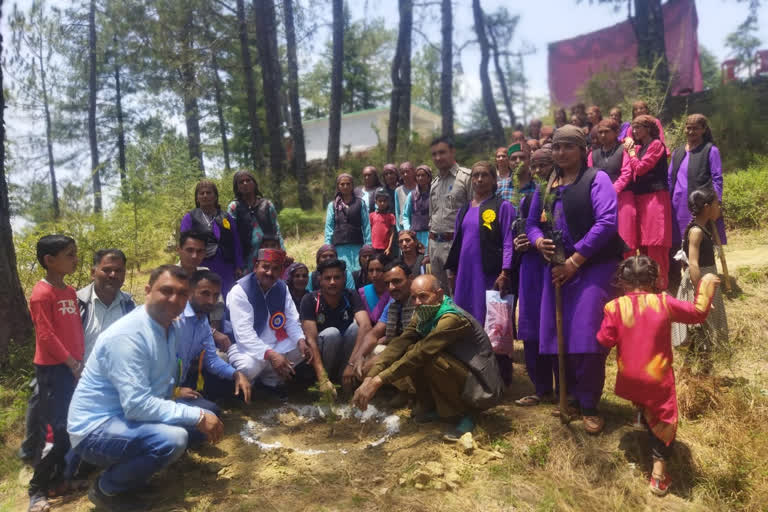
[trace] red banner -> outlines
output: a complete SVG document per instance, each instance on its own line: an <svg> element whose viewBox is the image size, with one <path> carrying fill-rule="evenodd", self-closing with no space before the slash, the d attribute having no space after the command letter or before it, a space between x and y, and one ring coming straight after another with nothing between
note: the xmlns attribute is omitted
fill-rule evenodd
<svg viewBox="0 0 768 512"><path fill-rule="evenodd" d="M556 42L549 44L549 88L553 103L560 106L569 106L579 101L577 95L581 87L596 73L634 67L637 63L637 42L629 20L616 25L571 39ZM664 21L666 51L672 78L671 93L675 95L699 91L703 88L699 58L697 33L698 19L694 0L671 0L662 6Z"/></svg>

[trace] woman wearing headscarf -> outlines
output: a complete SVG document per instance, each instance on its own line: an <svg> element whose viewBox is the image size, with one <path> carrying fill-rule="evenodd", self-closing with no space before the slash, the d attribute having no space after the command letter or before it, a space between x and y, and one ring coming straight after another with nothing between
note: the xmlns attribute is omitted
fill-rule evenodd
<svg viewBox="0 0 768 512"><path fill-rule="evenodd" d="M718 148L714 144L711 130L708 124L708 120L703 114L693 114L687 117L685 129L687 140L686 144L673 151L668 173L668 178L673 214L673 247L680 247L682 236L692 217L688 207L688 198L694 190L711 186L717 194L719 200L722 201L723 183L721 155ZM715 222L722 242L726 244L726 235L722 216Z"/></svg>
<svg viewBox="0 0 768 512"><path fill-rule="evenodd" d="M237 171L233 177L233 191L235 199L228 206L227 211L235 219L243 257L242 271L246 272L253 269L255 259L261 246L262 241L266 236L279 240L280 248L285 249L285 245L278 225L276 209L272 203L261 195L255 177L249 171Z"/></svg>
<svg viewBox="0 0 768 512"><path fill-rule="evenodd" d="M428 165L422 164L417 167L416 172L416 188L407 195L406 204L403 214L403 229L415 231L419 242L426 248L429 241L429 200L432 177L432 173L431 169Z"/></svg>
<svg viewBox="0 0 768 512"><path fill-rule="evenodd" d="M370 283L367 273L367 263L371 256L377 253L371 244L367 244L362 246L359 252L358 258L360 269L356 271L352 272L355 284L355 289L358 289Z"/></svg>
<svg viewBox="0 0 768 512"><path fill-rule="evenodd" d="M550 265L544 273L539 326L539 354L554 355L558 353L556 322L555 285L561 288L567 390L573 398L574 415L580 409L586 432L595 434L604 428L604 419L599 416L597 408L604 385L606 352L595 339L603 317L603 307L615 294L611 284L624 247L617 233L617 196L609 177L604 172L587 167L586 138L582 128L566 125L556 131L553 140L553 155L555 170L545 190L539 189L533 196L527 221L526 230L529 241Z"/></svg>
<svg viewBox="0 0 768 512"><path fill-rule="evenodd" d="M597 124L596 129L599 146L589 153L587 165L604 171L610 177L618 198L618 233L633 253L638 248L637 235L635 201L631 186L633 179L633 174L629 155L622 144L618 139L619 124L613 119L604 119Z"/></svg>
<svg viewBox="0 0 768 512"><path fill-rule="evenodd" d="M359 187L354 187L354 194L365 202L368 208L368 213L375 211L375 203L374 196L375 190L381 186L378 171L375 166L370 165L363 168L362 173L363 185Z"/></svg>
<svg viewBox="0 0 768 512"><path fill-rule="evenodd" d="M358 254L363 244L371 244L371 234L369 216L369 212L364 201L354 193L353 177L349 174L343 173L336 178L336 194L334 199L327 205L325 225L325 244L333 244L339 259L345 261L349 272L359 270Z"/></svg>
<svg viewBox="0 0 768 512"><path fill-rule="evenodd" d="M321 262L338 259L338 254L334 246L330 244L324 244L316 251L316 263L318 266ZM308 290L313 291L320 289L320 277L317 271L314 271L310 274ZM354 280L351 271L347 267L345 275L345 288L352 290L356 290Z"/></svg>
<svg viewBox="0 0 768 512"><path fill-rule="evenodd" d="M301 300L309 292L307 289L309 281L309 274L308 267L304 264L299 262L295 262L290 264L285 273L286 277L285 281L292 298L298 310Z"/></svg>
<svg viewBox="0 0 768 512"><path fill-rule="evenodd" d="M366 270L371 282L368 284L358 289L358 293L365 307L370 319L372 325L375 325L389 302L390 297L387 284L384 280L384 269L387 258L381 254L375 254L368 259Z"/></svg>
<svg viewBox="0 0 768 512"><path fill-rule="evenodd" d="M243 265L241 244L238 234L237 224L233 216L222 211L218 202L219 194L215 183L208 180L201 180L195 187L195 202L196 208L185 214L181 221L180 232L193 231L203 234L207 237L205 258L201 264L219 275L222 280L221 294L224 298L235 282L236 274Z"/></svg>
<svg viewBox="0 0 768 512"><path fill-rule="evenodd" d="M502 199L496 195L497 185L497 175L491 162L481 161L472 165L471 174L473 198L470 203L461 208L457 214L455 226L455 237L444 268L454 271L455 283L451 283L454 294L454 302L474 316L482 326L485 322L486 308L486 290L494 290L511 291L511 278L513 250L513 237L511 226L515 216L515 209L511 202Z"/></svg>
<svg viewBox="0 0 768 512"><path fill-rule="evenodd" d="M647 115L651 117L658 129L658 137L662 144L665 144L665 139L663 127L659 119L651 115L648 105L644 100L637 100L632 105L632 120L641 115ZM631 125L627 135L627 136L635 138ZM669 151L667 148L667 154L669 157Z"/></svg>
<svg viewBox="0 0 768 512"><path fill-rule="evenodd" d="M667 289L670 260L670 249L672 245L672 217L668 178L667 149L659 138L659 133L655 118L649 115L641 115L632 120L633 139L625 138L624 145L629 155L634 180L631 186L635 202L637 234L637 246L643 254L648 255L660 266L657 287L661 290Z"/></svg>
<svg viewBox="0 0 768 512"><path fill-rule="evenodd" d="M519 262L517 294L518 298L518 313L517 338L524 341L524 356L527 373L534 386L534 394L515 400L516 404L522 406L536 406L543 400L553 401L553 373L556 380L557 375L554 355L539 354L539 325L543 280L548 264L531 245L526 233L526 224L533 197L539 186L534 184L534 188L522 196L515 228L512 232L515 236L515 260ZM530 160L529 168L538 181L546 184L555 166L551 150L541 149L533 153Z"/></svg>

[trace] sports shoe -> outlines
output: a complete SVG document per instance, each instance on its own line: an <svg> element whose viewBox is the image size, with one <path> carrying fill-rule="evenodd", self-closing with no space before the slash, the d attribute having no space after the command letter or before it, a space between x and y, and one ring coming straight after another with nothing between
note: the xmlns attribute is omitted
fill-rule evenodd
<svg viewBox="0 0 768 512"><path fill-rule="evenodd" d="M665 473L661 479L656 477L652 474L650 478L649 485L650 490L654 495L659 496L664 496L668 493L671 483L671 479L669 474Z"/></svg>
<svg viewBox="0 0 768 512"><path fill-rule="evenodd" d="M101 489L99 483L100 479L96 479L89 490L88 495L89 500L96 506L97 510L103 510L111 512L137 512L147 510L149 504L140 501L128 493L123 493L116 495L107 495Z"/></svg>

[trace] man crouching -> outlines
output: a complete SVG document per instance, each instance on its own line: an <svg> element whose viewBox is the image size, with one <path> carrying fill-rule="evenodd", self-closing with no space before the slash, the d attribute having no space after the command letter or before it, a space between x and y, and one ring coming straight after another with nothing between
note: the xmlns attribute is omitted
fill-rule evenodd
<svg viewBox="0 0 768 512"><path fill-rule="evenodd" d="M438 419L458 420L455 434L461 435L474 429L472 414L495 405L501 397L503 385L489 339L480 324L469 314L454 304L450 297L445 295L436 278L430 274L415 278L410 291L416 306L411 322L401 335L391 341L380 355L353 397L352 403L363 411L382 385L391 383L405 377L411 377L425 413L420 415L422 420Z"/></svg>

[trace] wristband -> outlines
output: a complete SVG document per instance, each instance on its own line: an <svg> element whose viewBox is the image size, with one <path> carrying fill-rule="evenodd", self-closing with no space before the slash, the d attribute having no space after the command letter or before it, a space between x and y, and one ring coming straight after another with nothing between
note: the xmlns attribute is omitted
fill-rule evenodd
<svg viewBox="0 0 768 512"><path fill-rule="evenodd" d="M580 268L580 265L576 263L576 262L571 255L568 259L577 269Z"/></svg>

